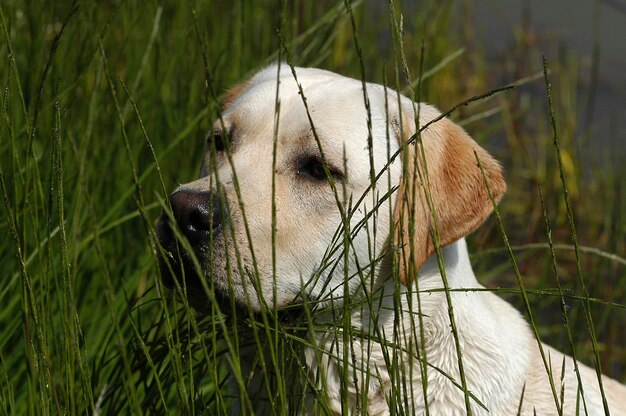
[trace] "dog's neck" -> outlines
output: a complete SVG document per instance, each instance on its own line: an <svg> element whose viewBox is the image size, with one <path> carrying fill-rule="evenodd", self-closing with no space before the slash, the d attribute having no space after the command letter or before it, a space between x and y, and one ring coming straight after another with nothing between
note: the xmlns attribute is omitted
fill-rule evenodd
<svg viewBox="0 0 626 416"><path fill-rule="evenodd" d="M491 314L489 302L485 297L484 288L477 280L471 265L465 240L461 239L441 249L442 267L440 267L438 255L434 254L425 263L416 276L409 280L408 286L398 285L391 277L386 277L379 288L372 296L372 305L383 305L380 309L368 314L375 319L378 326L383 328L387 333L397 326L398 315L388 312L397 310L398 297L404 306L404 313L399 314L403 326L412 327L418 323L415 318L418 314L424 317L419 323L424 326L423 330L429 333L450 332L449 301L457 311L458 318L464 321L478 313ZM371 322L368 326L363 316L364 324L371 328ZM381 269L379 276L386 276ZM468 326L472 327L472 322L468 322Z"/></svg>
<svg viewBox="0 0 626 416"><path fill-rule="evenodd" d="M442 249L443 265L448 288L452 289L471 288L481 288L474 274L470 261L465 239L460 239ZM430 289L430 286L443 287L443 279L439 264L438 254L433 254L419 271L417 277L417 283L419 290Z"/></svg>
<svg viewBox="0 0 626 416"><path fill-rule="evenodd" d="M529 348L525 337L526 325L521 317L501 322L499 314L512 307L492 294L483 291L472 270L465 241L461 239L442 250L447 286L443 282L436 254L427 261L409 287L401 286L398 297L398 283L387 277L370 296L370 301L364 302L351 313L351 326L354 330L349 348L352 359L362 371L355 371L349 381L350 385L357 379L357 387L348 387L348 397L357 404L357 391L368 391L369 402L382 408L368 408L368 413L384 412L386 404L385 396L396 378L411 379L410 385L417 386L424 382L422 374L427 374L428 398L423 398L421 389L416 389L412 413L421 413L426 403L442 414L465 414L455 337L463 347L463 362L469 390L482 400L488 400L494 409L505 410L503 414L515 412L504 403L512 397L517 397L523 384L523 364L512 366L517 372L502 366L504 356L522 363L527 359ZM312 342L318 348L305 351L307 364L317 380L321 371L325 374L320 378L326 380L331 403L341 404L339 375L346 357L338 359L332 355L342 351L342 337L332 331L324 334L314 334ZM396 374L385 366L384 356L395 356L411 374ZM452 308L458 333L453 335L450 324ZM501 348L497 341L504 336L508 341L507 347ZM385 345L379 344L374 340L384 338L389 342ZM421 371L419 362L429 362ZM472 407L475 412L478 405L472 400ZM379 270L379 278L383 278L384 270ZM444 291L450 289L449 298ZM370 385L365 389L364 380ZM341 412L340 406L334 411Z"/></svg>

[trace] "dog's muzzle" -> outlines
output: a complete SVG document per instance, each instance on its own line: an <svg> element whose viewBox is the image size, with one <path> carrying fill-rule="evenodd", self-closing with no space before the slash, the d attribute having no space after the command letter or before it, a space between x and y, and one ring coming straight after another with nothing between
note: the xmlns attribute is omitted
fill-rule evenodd
<svg viewBox="0 0 626 416"><path fill-rule="evenodd" d="M217 193L188 190L180 190L175 192L170 196L169 200L172 211L172 216L177 228L186 239L201 265L208 252L208 247L211 237L221 232L223 227L223 214L221 202ZM157 234L163 253L159 257L162 280L167 287L175 287L174 279L178 278L179 284L185 284L189 290L202 291L201 281L190 255L185 249L177 237L171 218L164 212L157 223Z"/></svg>

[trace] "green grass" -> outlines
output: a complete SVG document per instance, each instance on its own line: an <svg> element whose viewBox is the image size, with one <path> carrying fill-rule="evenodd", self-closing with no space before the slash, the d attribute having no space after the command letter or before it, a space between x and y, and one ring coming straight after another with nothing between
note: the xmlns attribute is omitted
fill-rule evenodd
<svg viewBox="0 0 626 416"><path fill-rule="evenodd" d="M540 338L569 353L574 346L578 360L589 364L596 355L605 373L626 381L626 240L626 206L620 165L594 164L575 139L586 118L586 97L577 96L581 58L558 50L546 39L552 102L548 109L541 50L519 35L500 66L488 63L472 32L454 25L455 10L469 11L450 2L426 2L410 13L395 3L395 24L386 5L376 16L374 8L355 1L348 10L343 2L198 1L182 2L39 2L10 0L0 3L0 179L1 190L0 238L0 414L179 414L226 413L234 398L250 404L233 386L246 383L243 369L228 370L226 362L237 356L241 338L270 343L274 351L264 365L268 382L275 377L280 400L289 400L285 374L299 368L298 350L309 327L288 328L269 313L239 334L223 330L228 325L219 314L204 316L192 312L180 296L174 297L160 285L153 228L168 195L177 185L196 178L203 155L203 137L218 113L217 98L228 88L279 56L303 66L319 66L353 77L406 89L406 68L414 81L423 72L417 95L445 111L474 96L491 95L455 110L452 116L505 165L509 190L495 216L468 240L479 281L532 313ZM493 95L489 91L511 84L519 87ZM582 132L593 142L593 128ZM505 229L509 245L504 243L500 229ZM404 400L399 385L397 401Z"/></svg>

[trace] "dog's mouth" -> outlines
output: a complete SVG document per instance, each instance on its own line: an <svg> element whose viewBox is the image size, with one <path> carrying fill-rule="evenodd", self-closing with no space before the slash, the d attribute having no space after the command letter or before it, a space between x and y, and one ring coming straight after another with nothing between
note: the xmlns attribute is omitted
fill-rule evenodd
<svg viewBox="0 0 626 416"><path fill-rule="evenodd" d="M222 272L226 275L226 270L215 270L226 266L212 260L205 240L189 241L194 254L189 253L178 240L173 230L173 225L167 215L163 214L157 224L157 235L160 247L159 259L159 267L162 281L165 287L180 294L185 297L192 308L201 313L214 313L218 311L226 315L245 313L246 307L238 302L235 297L230 294L228 288L224 289L214 283L213 274Z"/></svg>
<svg viewBox="0 0 626 416"><path fill-rule="evenodd" d="M162 281L165 287L182 295L193 309L202 314L213 314L218 312L230 319L236 316L260 320L260 311L256 311L237 301L227 289L225 290L211 283L210 277L205 275L204 270L212 270L211 266L205 263L202 249L194 249L195 254L201 268L200 273L191 256L176 239L169 223L169 219L164 214L160 219L157 225L157 234L161 249L159 257L159 267ZM304 304L295 299L287 306L277 309L267 308L272 313L276 313L280 321L284 323L295 322L304 315ZM212 267L218 267L215 263Z"/></svg>
<svg viewBox="0 0 626 416"><path fill-rule="evenodd" d="M163 283L168 288L180 291L186 297L193 308L199 310L205 310L210 306L209 299L214 297L211 292L215 292L215 298L220 298L220 303L230 304L230 299L217 291L206 287L213 281L206 276L213 270L213 266L219 266L211 258L210 249L207 245L209 241L213 241L220 237L223 229L223 201L216 192L189 190L180 190L175 192L170 196L171 216L163 213L157 223L157 235L160 247L159 260L159 266ZM180 240L185 239L184 245Z"/></svg>
<svg viewBox="0 0 626 416"><path fill-rule="evenodd" d="M191 255L185 250L176 237L169 218L163 213L157 224L157 235L160 248L158 259L161 278L164 285L169 289L182 291L186 296L191 306L197 309L202 309L206 307L208 303L208 298L202 283L203 276L199 273Z"/></svg>
<svg viewBox="0 0 626 416"><path fill-rule="evenodd" d="M191 307L195 310L202 313L214 313L216 310L227 315L234 307L239 308L235 300L218 288L211 285L211 281L205 277L204 273L199 273L197 267L189 254L178 244L176 244L174 250L168 250L161 244L163 250L159 258L159 266L162 282L167 289L177 292L184 296ZM212 308L213 303L217 308Z"/></svg>

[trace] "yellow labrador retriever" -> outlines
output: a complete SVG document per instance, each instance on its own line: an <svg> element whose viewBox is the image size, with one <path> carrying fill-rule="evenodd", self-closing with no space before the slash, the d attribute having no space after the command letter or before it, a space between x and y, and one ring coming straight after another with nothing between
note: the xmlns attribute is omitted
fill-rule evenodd
<svg viewBox="0 0 626 416"><path fill-rule="evenodd" d="M208 302L203 295L201 278L215 288L216 295L257 311L264 307L280 308L306 299L342 311L345 298L359 306L350 308L352 333L348 346L341 332L311 333L304 355L311 379L326 396L327 408L316 407L314 399L300 408L309 413L396 414L401 407L404 414L458 415L465 414L516 415L626 414L626 387L586 366L538 341L519 312L490 291L454 289L482 289L472 270L464 238L488 217L506 189L499 164L460 128L429 105L416 103L381 85L367 84L319 69L282 66L267 67L229 93L220 119L214 125L200 179L179 187L169 198L177 228L164 215L159 225L159 237L170 262L163 262L163 278L173 282L172 270L183 269L191 303L200 307ZM174 227L185 236L203 273L195 274L190 254L181 252Z"/></svg>

